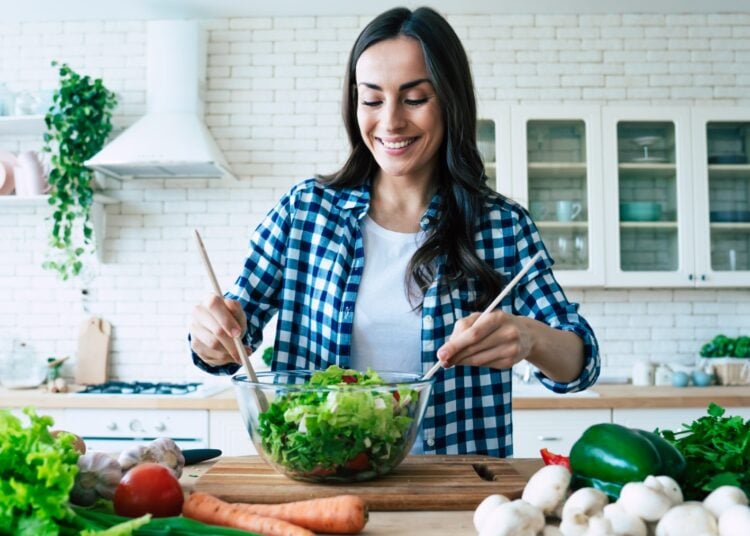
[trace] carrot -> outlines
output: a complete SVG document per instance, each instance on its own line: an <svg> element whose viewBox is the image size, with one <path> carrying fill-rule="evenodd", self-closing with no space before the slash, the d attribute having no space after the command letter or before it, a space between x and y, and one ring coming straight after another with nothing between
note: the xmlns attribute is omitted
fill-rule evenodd
<svg viewBox="0 0 750 536"><path fill-rule="evenodd" d="M258 533L264 536L314 536L314 533L306 529L279 519L257 515L243 510L235 504L225 502L212 495L195 491L184 501L182 514L186 517L209 524L231 527Z"/></svg>
<svg viewBox="0 0 750 536"><path fill-rule="evenodd" d="M280 519L319 533L342 534L355 534L362 531L368 519L367 505L363 499L355 495L339 495L337 496L279 504L252 504L236 503L235 505L244 512Z"/></svg>

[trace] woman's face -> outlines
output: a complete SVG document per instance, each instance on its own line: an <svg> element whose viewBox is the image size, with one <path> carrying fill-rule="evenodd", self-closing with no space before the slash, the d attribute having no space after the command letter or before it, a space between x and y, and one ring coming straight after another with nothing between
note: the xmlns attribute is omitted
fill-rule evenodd
<svg viewBox="0 0 750 536"><path fill-rule="evenodd" d="M356 64L356 77L358 101L357 116L361 136L384 174L388 176L430 181L436 165L438 151L443 139L444 129L440 104L427 72L420 44L414 39L401 36L379 42L371 46L362 53Z"/></svg>

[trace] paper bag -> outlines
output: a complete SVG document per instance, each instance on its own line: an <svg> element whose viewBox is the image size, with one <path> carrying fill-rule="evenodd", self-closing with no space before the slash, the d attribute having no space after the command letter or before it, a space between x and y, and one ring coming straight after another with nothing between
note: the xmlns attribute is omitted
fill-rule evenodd
<svg viewBox="0 0 750 536"><path fill-rule="evenodd" d="M92 317L82 323L79 335L75 374L75 384L86 385L104 383L107 379L107 366L111 329L111 325L105 320L96 317Z"/></svg>

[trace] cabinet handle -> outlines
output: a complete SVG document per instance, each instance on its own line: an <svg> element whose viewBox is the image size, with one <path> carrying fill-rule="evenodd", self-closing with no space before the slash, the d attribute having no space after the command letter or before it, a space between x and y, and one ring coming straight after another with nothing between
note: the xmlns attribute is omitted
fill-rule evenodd
<svg viewBox="0 0 750 536"><path fill-rule="evenodd" d="M688 279L691 281L695 280L694 279L694 273L693 275L692 273L688 275Z"/></svg>
<svg viewBox="0 0 750 536"><path fill-rule="evenodd" d="M703 273L700 277L701 282L702 281L706 281L707 280L707 276L704 274Z"/></svg>
<svg viewBox="0 0 750 536"><path fill-rule="evenodd" d="M561 441L563 437L553 436L546 436L540 435L542 436L537 436L538 441Z"/></svg>

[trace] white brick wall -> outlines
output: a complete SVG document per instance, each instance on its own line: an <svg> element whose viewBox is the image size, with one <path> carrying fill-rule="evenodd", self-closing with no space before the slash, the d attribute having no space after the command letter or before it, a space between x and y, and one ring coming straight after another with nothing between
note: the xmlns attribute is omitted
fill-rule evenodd
<svg viewBox="0 0 750 536"><path fill-rule="evenodd" d="M192 228L200 228L223 288L231 284L241 265L247 237L267 209L292 184L315 173L332 172L344 159L347 147L340 117L340 86L350 45L370 16L216 19L205 21L210 30L206 119L240 181L152 180L110 183L112 194L123 202L107 207L108 221L103 261L89 285L88 309L113 323L111 375L125 379L201 377L188 361L185 337L190 309L211 291L193 244ZM492 15L450 16L469 53L479 98L514 103L553 103L731 105L750 104L750 14L632 15ZM648 357L658 361L690 360L703 341L722 331L731 336L750 331L750 291L710 290L569 290L597 331L608 375L627 374L636 357ZM143 21L0 24L0 80L8 81L14 90L48 88L57 82L49 61L62 60L84 73L101 77L121 98L115 122L120 128L133 122L145 109L145 25ZM19 337L30 341L41 356L74 353L79 324L85 316L76 284L62 284L40 268L46 243L45 209L1 206L0 223L0 338ZM0 137L0 150L36 149L41 144L37 138Z"/></svg>

